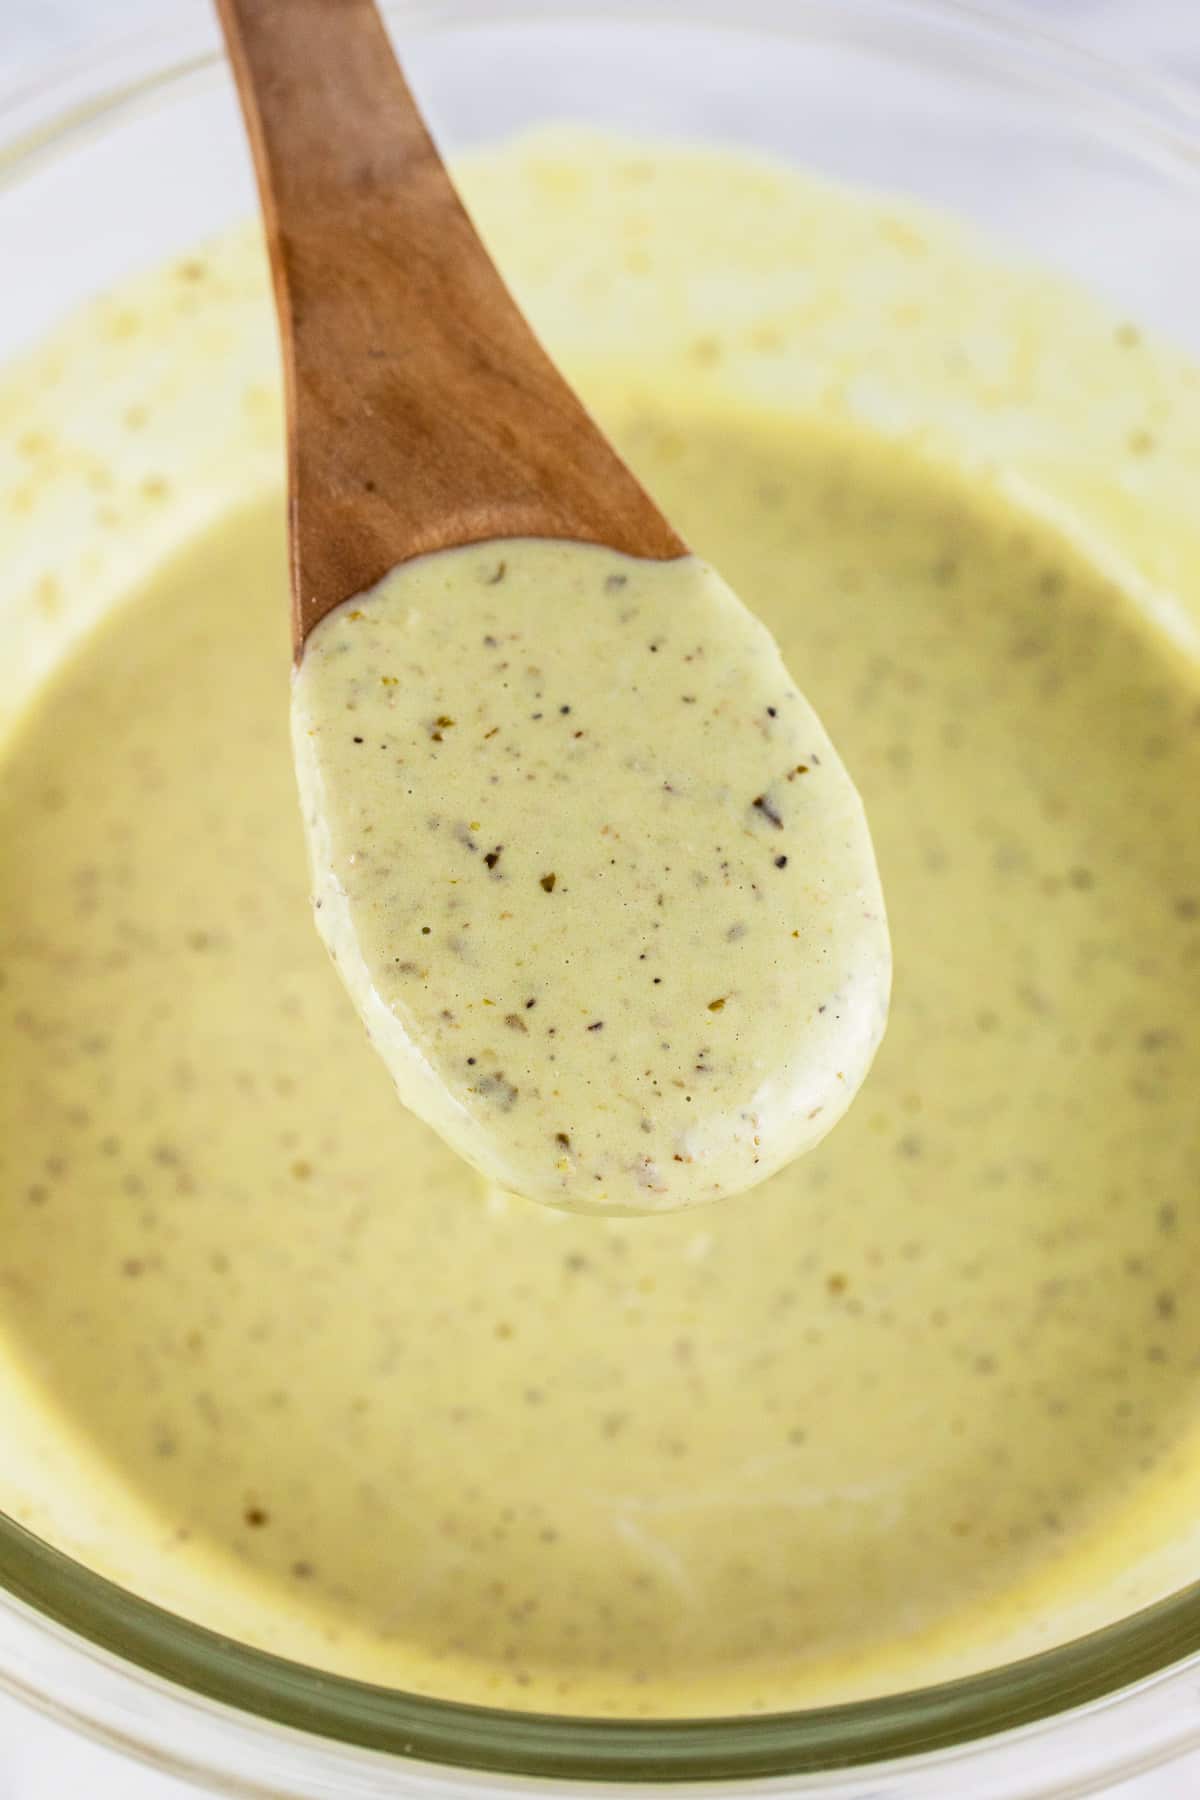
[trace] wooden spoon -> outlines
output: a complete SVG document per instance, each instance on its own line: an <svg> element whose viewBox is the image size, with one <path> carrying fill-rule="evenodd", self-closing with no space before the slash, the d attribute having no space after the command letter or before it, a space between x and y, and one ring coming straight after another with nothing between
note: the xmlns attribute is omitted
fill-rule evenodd
<svg viewBox="0 0 1200 1800"><path fill-rule="evenodd" d="M584 1211L647 1211L694 1204L749 1187L823 1135L863 1078L883 1025L889 969L882 901L861 802L768 636L716 573L693 557L594 425L530 332L469 222L403 81L373 0L219 0L254 147L282 330L288 393L294 624L293 744L308 835L318 928L404 1103L500 1188ZM682 617L703 662L666 718L628 673L633 656L652 657ZM678 1049L647 961L652 942L672 976L670 1009L688 1046L734 995L717 1068ZM708 853L733 891L757 895L755 933L704 929ZM522 678L554 684L552 712L514 699L498 634L538 648ZM457 583L431 553L519 539L509 558L449 558ZM640 855L643 830L661 846L666 806L677 811L670 856ZM787 803L775 786L820 764L821 777ZM601 994L616 1007L611 1035L594 1009ZM511 560L526 572L493 595ZM489 757L524 776L504 783ZM401 637L403 679L391 665Z"/></svg>
<svg viewBox="0 0 1200 1800"><path fill-rule="evenodd" d="M669 560L686 554L686 547L606 440L537 341L473 228L410 93L373 0L217 0L252 144L266 225L283 348L288 409L293 638L297 660L312 629L337 605L370 589L399 564L434 551L500 538L530 537L598 543L646 559Z"/></svg>

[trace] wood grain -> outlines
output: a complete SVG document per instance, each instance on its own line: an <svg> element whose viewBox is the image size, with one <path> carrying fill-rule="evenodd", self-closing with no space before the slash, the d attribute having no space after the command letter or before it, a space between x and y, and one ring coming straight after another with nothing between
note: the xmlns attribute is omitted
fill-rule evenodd
<svg viewBox="0 0 1200 1800"><path fill-rule="evenodd" d="M686 547L616 454L543 350L508 292L462 206L398 66L374 0L217 0L251 139L267 231L284 358L289 440L289 506L295 650L324 615L413 556L488 539L533 536L600 543L655 560L680 556Z"/></svg>

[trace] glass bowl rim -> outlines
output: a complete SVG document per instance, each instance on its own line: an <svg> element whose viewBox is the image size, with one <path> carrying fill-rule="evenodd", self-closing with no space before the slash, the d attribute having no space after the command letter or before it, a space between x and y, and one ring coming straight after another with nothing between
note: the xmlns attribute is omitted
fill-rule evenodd
<svg viewBox="0 0 1200 1800"><path fill-rule="evenodd" d="M927 1761L930 1756L1079 1711L1179 1671L1200 1656L1200 1580L1108 1626L1047 1650L973 1675L887 1696L794 1711L722 1717L624 1720L488 1708L405 1692L325 1672L232 1640L143 1599L52 1547L0 1511L0 1602L137 1676L168 1682L176 1692L233 1709L243 1720L290 1728L337 1745L445 1767L561 1781L740 1781ZM953 39L959 51L999 60L1004 73L1087 97L1194 176L1200 173L1200 94L1164 75L1131 71L1024 20L963 0L795 0L780 23L732 22L721 0L696 0L668 12L669 1L514 0L499 12L486 12L480 0L384 0L385 12L408 32L490 26L598 23L657 30L712 26L745 36L801 38L814 21L847 40L846 21ZM0 189L19 182L37 163L70 152L78 138L159 100L181 81L218 74L225 60L213 33L184 33L158 24L143 31L108 36L84 53L50 59L30 74L0 86ZM919 41L905 46L910 61L925 54ZM13 1689L36 1702L39 1695L17 1680Z"/></svg>

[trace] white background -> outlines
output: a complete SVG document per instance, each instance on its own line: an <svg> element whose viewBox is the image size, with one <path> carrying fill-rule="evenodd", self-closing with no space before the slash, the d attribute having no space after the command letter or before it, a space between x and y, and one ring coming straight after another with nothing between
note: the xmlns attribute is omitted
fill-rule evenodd
<svg viewBox="0 0 1200 1800"><path fill-rule="evenodd" d="M196 1800L196 1790L84 1742L0 1695L0 1800L189 1800ZM1077 39L1118 62L1151 66L1200 84L1200 0L1013 0L1002 10L1030 16L1042 26ZM0 89L58 55L85 50L90 43L162 21L165 0L0 0ZM1110 1789L1107 1800L1185 1800L1200 1793L1200 1759ZM206 0L172 0L171 11L199 13Z"/></svg>

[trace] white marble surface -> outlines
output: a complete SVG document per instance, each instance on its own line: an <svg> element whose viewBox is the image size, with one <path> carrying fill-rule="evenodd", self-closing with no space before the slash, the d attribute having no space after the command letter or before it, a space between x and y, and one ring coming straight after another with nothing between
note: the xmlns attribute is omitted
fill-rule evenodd
<svg viewBox="0 0 1200 1800"><path fill-rule="evenodd" d="M197 1790L83 1740L0 1694L0 1800L188 1800ZM1200 0L1023 0L1010 0L1004 11L1022 15L1120 62L1157 68L1184 80L1200 83ZM59 55L79 53L98 41L161 22L165 12L194 17L202 15L206 0L63 0L0 0L0 91ZM1200 1759L1109 1788L1105 1800L1185 1800L1200 1793Z"/></svg>

